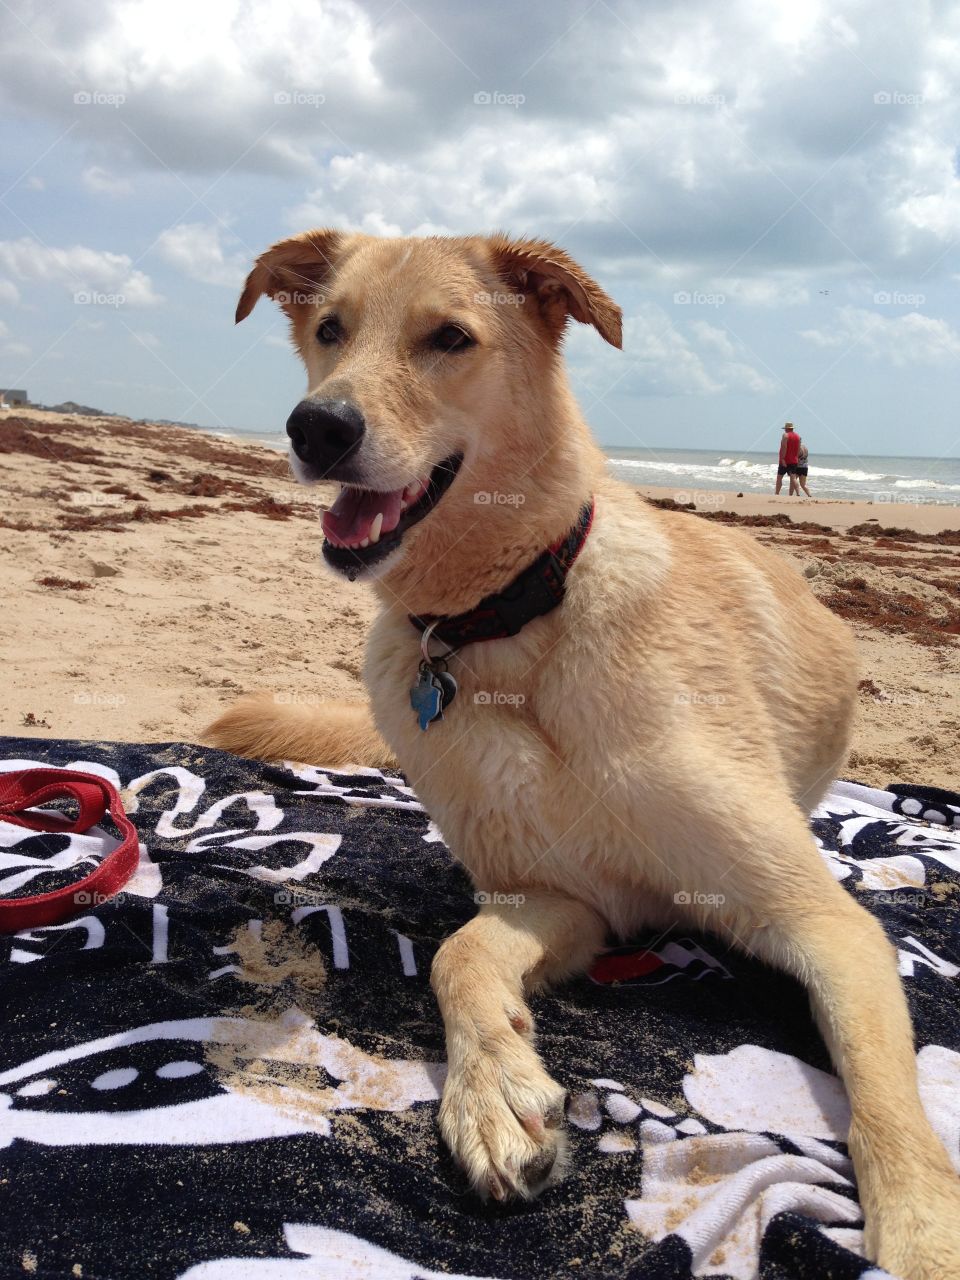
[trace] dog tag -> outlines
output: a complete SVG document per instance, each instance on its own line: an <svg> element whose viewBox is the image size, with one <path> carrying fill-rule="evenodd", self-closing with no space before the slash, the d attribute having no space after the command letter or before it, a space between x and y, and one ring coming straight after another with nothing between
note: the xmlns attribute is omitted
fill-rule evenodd
<svg viewBox="0 0 960 1280"><path fill-rule="evenodd" d="M441 715L450 705L456 696L458 688L456 678L447 670L437 670L434 677L440 686L441 694Z"/></svg>
<svg viewBox="0 0 960 1280"><path fill-rule="evenodd" d="M410 693L410 702L413 709L417 712L419 725L422 731L426 731L430 724L442 716L443 694L442 686L434 673L426 663L422 663L419 670L418 677Z"/></svg>

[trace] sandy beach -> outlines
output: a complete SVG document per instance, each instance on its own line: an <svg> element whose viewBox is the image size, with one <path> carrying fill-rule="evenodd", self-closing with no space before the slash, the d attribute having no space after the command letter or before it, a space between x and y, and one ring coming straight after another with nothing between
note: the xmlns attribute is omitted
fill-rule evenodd
<svg viewBox="0 0 960 1280"><path fill-rule="evenodd" d="M237 693L265 688L298 701L359 696L364 634L375 609L371 588L332 578L321 568L319 511L333 492L305 490L293 482L283 456L263 446L179 427L19 410L0 419L0 555L5 677L0 694L0 728L5 734L126 741L195 740L202 727ZM944 505L796 499L781 496L643 487L642 496L704 518L740 524L798 565L822 601L853 623L863 666L858 722L847 776L878 785L902 781L957 788L960 774L960 508Z"/></svg>

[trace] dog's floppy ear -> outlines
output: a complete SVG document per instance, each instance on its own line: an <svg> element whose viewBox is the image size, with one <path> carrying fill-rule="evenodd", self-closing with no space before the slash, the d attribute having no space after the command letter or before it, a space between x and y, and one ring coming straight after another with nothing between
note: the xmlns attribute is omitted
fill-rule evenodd
<svg viewBox="0 0 960 1280"><path fill-rule="evenodd" d="M535 293L544 318L558 338L569 316L581 323L593 325L607 342L619 349L622 345L622 313L620 308L567 253L546 241L532 239L514 240L502 234L496 234L487 241L498 269L504 278L521 290Z"/></svg>
<svg viewBox="0 0 960 1280"><path fill-rule="evenodd" d="M236 323L249 316L261 294L266 294L280 303L285 309L302 301L311 301L330 271L342 238L340 232L328 229L315 229L281 241L272 246L258 258L247 279L236 309Z"/></svg>

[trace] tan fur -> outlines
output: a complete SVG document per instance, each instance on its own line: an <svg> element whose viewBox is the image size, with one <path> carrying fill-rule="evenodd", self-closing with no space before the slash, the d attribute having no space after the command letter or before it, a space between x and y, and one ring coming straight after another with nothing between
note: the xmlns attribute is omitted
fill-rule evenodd
<svg viewBox="0 0 960 1280"><path fill-rule="evenodd" d="M281 243L259 260L245 289L240 312L299 276L323 295L317 302L283 300L314 392L352 399L366 416L365 465L370 489L399 488L457 449L465 452L461 472L436 509L410 531L375 581L382 608L370 637L365 675L377 728L479 890L523 899L517 905L494 898L437 952L432 979L446 1026L450 1069L440 1114L441 1131L477 1189L498 1197L533 1194L562 1168L561 1087L547 1076L535 1052L525 990L586 967L606 933L679 923L707 928L804 981L854 1110L850 1140L872 1258L906 1280L941 1280L960 1273L960 1196L957 1179L919 1104L910 1024L893 952L880 927L831 876L808 831L807 816L843 765L858 684L853 640L846 626L819 604L786 561L741 532L654 509L610 478L568 388L558 348L568 318L591 324L618 346L620 311L570 258L543 242L480 237L391 241L319 231ZM421 733L408 702L420 644L407 613L456 613L498 589L571 525L588 496L597 498L594 528L570 575L564 605L510 639L468 646L452 663L461 691L444 719ZM209 732L211 741L249 755L295 757L330 766L383 761L386 752L359 710L309 713L261 701L229 710ZM427 358L421 335L447 321L468 324L478 345L462 357ZM349 337L333 352L312 340L318 318L333 305ZM719 907L675 900L677 893L723 896ZM520 495L513 503L476 503L477 492Z"/></svg>
<svg viewBox="0 0 960 1280"><path fill-rule="evenodd" d="M395 767L396 759L376 730L369 707L364 704L325 702L322 720L318 720L315 707L288 702L280 703L273 695L263 693L246 697L208 727L204 735L223 749L264 759L287 759L330 762L357 762L373 767ZM248 748L254 740L257 749L251 752Z"/></svg>

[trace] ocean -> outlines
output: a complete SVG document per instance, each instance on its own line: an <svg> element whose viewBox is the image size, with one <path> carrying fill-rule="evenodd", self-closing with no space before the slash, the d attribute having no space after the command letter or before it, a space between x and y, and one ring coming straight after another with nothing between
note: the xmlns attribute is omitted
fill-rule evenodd
<svg viewBox="0 0 960 1280"><path fill-rule="evenodd" d="M960 505L960 458L944 459L905 457L831 455L811 452L808 485L813 497L869 500L878 503ZM614 476L633 484L675 488L690 495L686 500L697 502L696 493L725 491L751 493L773 492L777 470L776 455L770 452L729 451L658 448L635 449L604 446ZM242 438L274 448L285 449L288 442L284 432L268 435L242 434ZM709 499L701 499L697 505L709 505Z"/></svg>
<svg viewBox="0 0 960 1280"><path fill-rule="evenodd" d="M817 454L810 453L808 486L813 497L871 500L876 503L960 505L960 458L945 459ZM700 491L773 492L777 469L775 453L665 449L606 448L613 473L629 483L677 488L690 493L689 501L697 501L695 494ZM709 505L703 499L697 505Z"/></svg>

